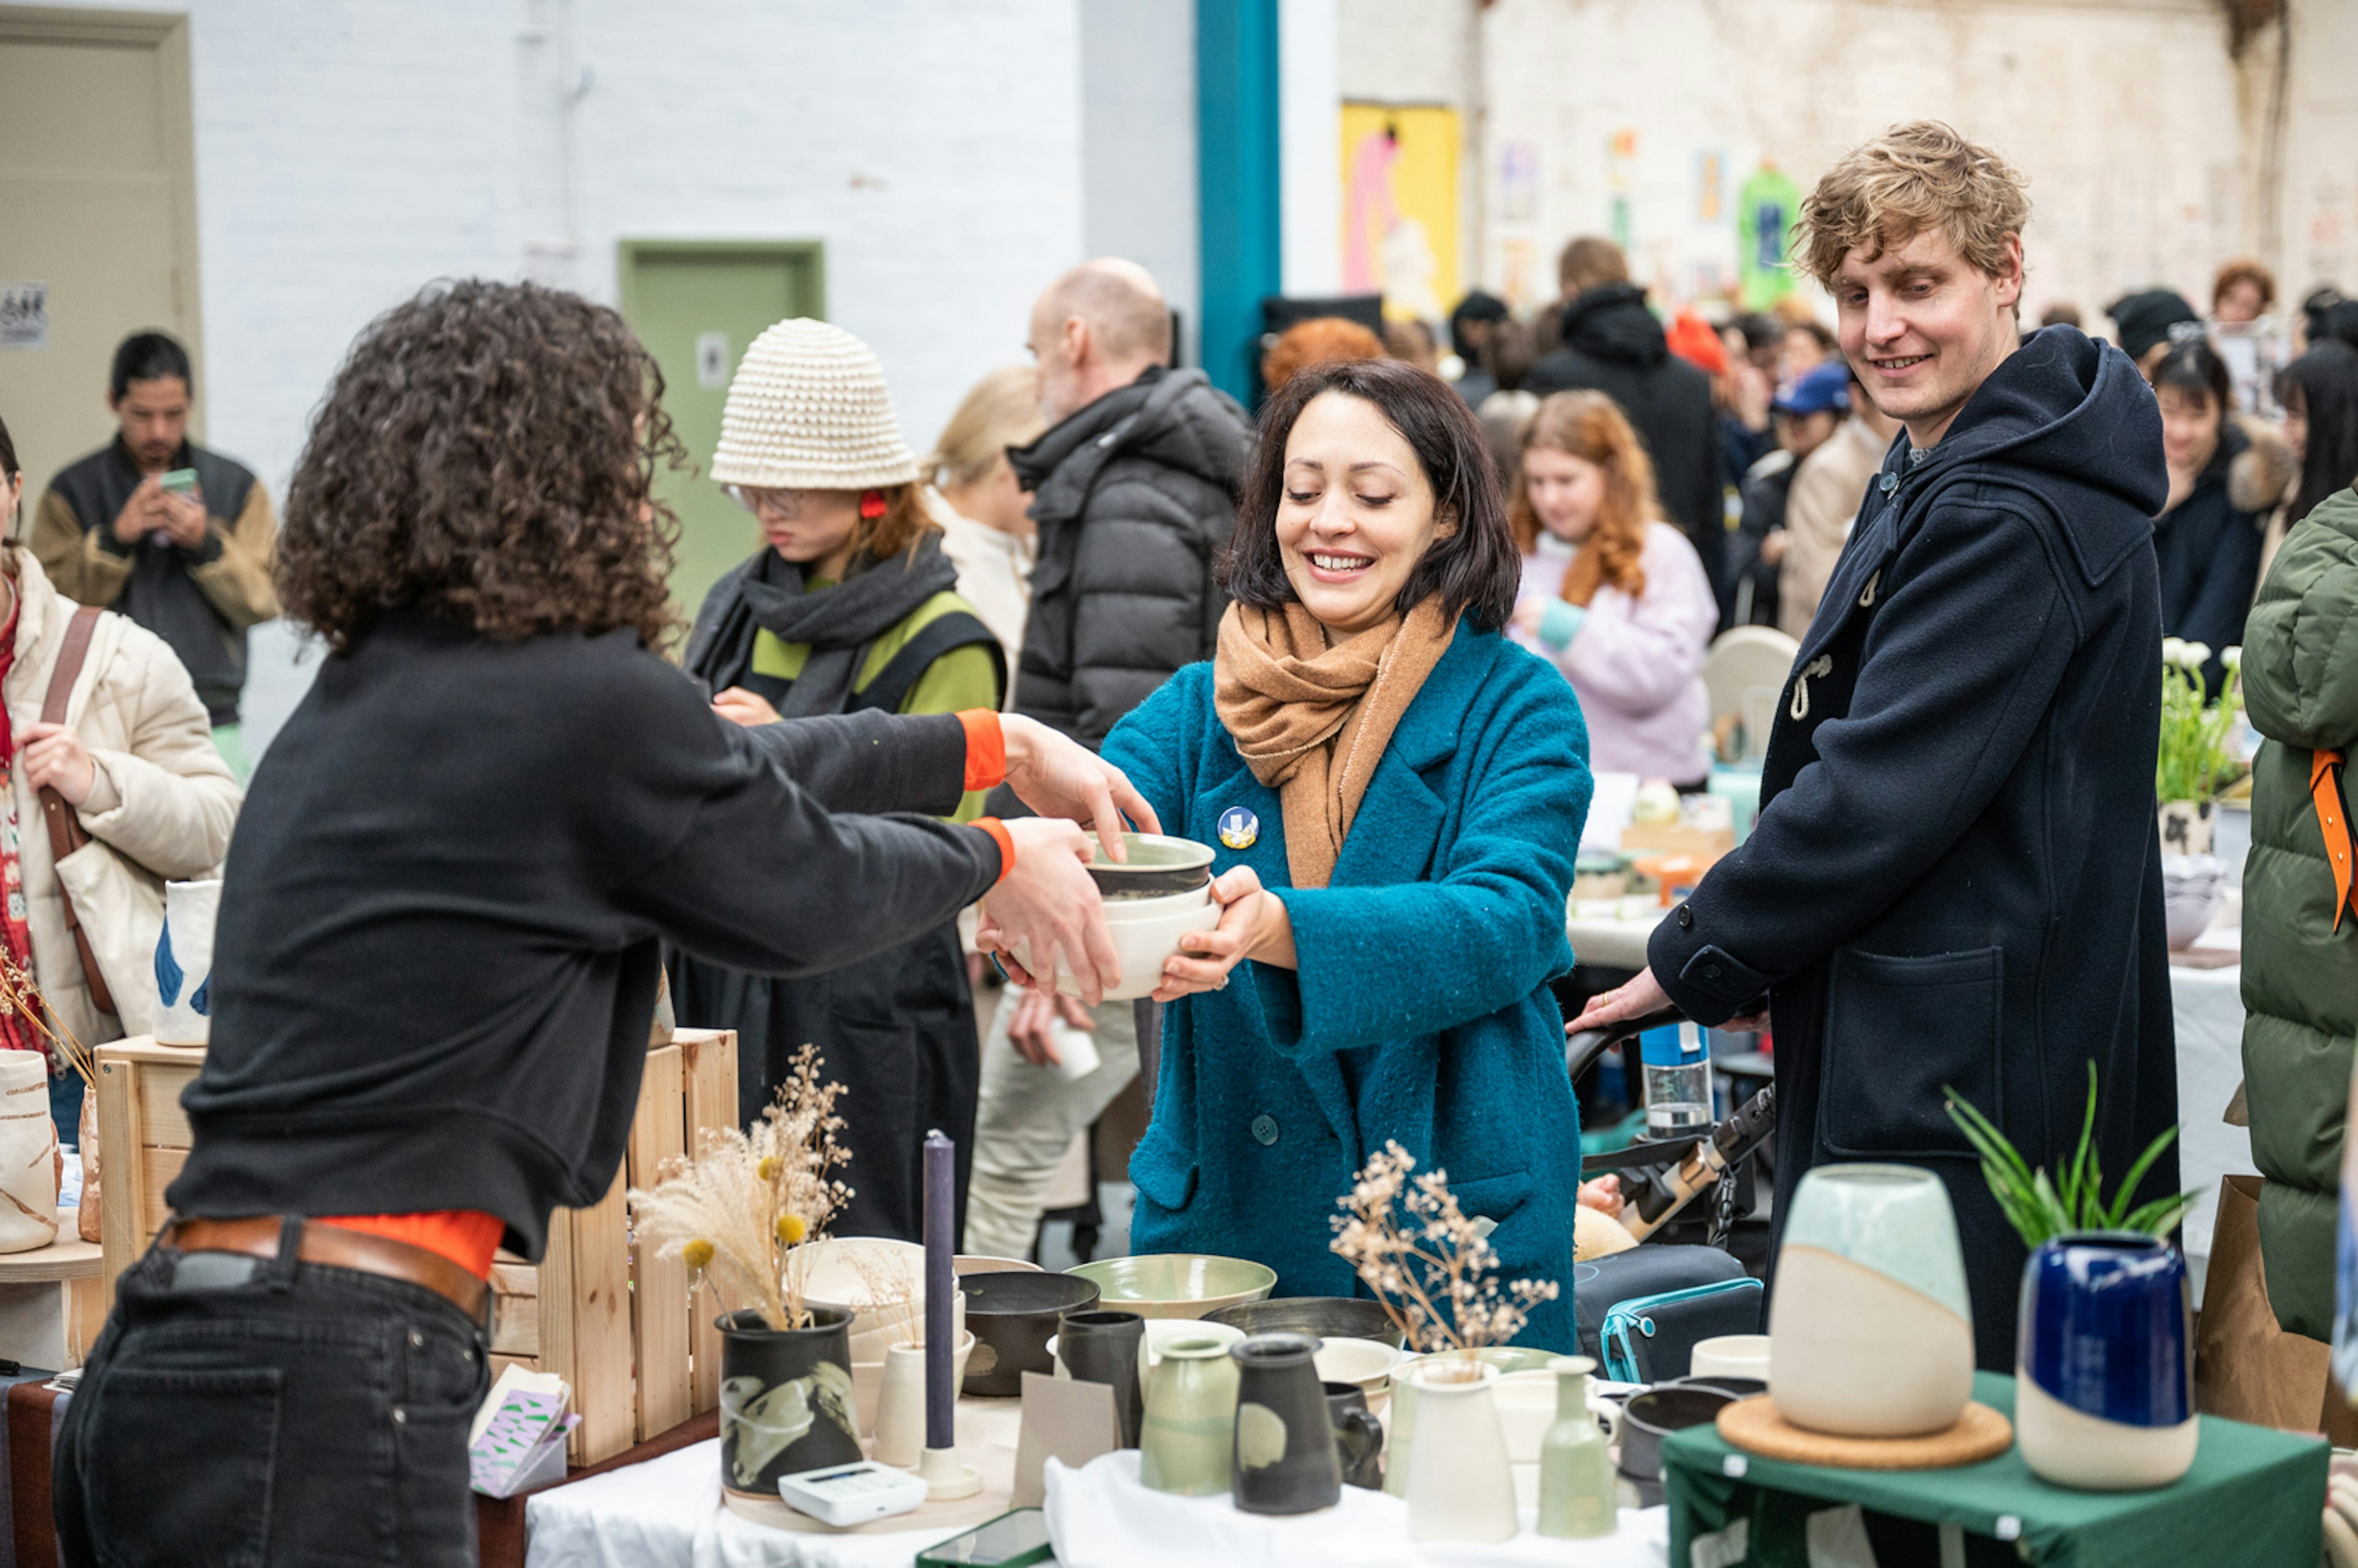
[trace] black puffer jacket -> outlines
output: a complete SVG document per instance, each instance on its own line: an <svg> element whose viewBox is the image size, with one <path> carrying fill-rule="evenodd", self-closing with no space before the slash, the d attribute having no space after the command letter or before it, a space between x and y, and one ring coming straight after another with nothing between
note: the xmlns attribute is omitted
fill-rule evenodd
<svg viewBox="0 0 2358 1568"><path fill-rule="evenodd" d="M1583 291L1564 310L1559 328L1563 346L1541 359L1523 386L1541 396L1565 390L1595 389L1613 397L1643 440L1655 467L1660 500L1667 517L1688 534L1725 607L1727 600L1723 461L1709 375L1670 352L1661 325L1645 305L1645 290L1632 284L1611 284Z"/></svg>
<svg viewBox="0 0 2358 1568"><path fill-rule="evenodd" d="M1020 481L1036 493L1031 514L1039 524L1039 553L1015 693L1017 709L1095 747L1114 725L1180 667L1210 656L1225 600L1214 582L1215 567L1232 532L1249 419L1198 371L1157 367L1066 417L1031 446L1009 454Z"/></svg>

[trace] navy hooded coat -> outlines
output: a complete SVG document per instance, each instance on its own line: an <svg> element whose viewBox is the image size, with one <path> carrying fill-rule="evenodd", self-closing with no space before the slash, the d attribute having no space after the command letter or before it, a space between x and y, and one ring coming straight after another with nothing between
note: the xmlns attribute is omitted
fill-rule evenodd
<svg viewBox="0 0 2358 1568"><path fill-rule="evenodd" d="M1783 693L1765 765L1758 826L1650 939L1654 975L1690 1016L1717 1023L1769 992L1777 1049L1779 1214L1807 1168L1833 1162L1896 1162L1933 1169L1948 1185L1963 1241L1980 1365L2011 1370L2022 1249L1942 1104L1951 1086L1996 1120L2031 1164L2059 1170L2076 1144L2092 1057L2102 1076L2096 1136L2108 1184L2178 1113L2155 802L2161 641L2152 517L2168 494L2155 398L2125 355L2062 326L2038 332L1989 375L1938 444L1918 454L1900 438L1868 495ZM2146 1178L2142 1198L2176 1191L2175 1150Z"/></svg>

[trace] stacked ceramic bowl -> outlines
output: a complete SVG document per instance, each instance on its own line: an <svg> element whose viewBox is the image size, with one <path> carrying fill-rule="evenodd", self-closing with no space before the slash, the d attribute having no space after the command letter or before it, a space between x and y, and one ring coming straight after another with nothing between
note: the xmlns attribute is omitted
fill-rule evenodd
<svg viewBox="0 0 2358 1568"><path fill-rule="evenodd" d="M2211 855L2165 854L2161 857L2165 895L2165 918L2168 946L2173 949L2187 949L2206 930L2224 900L2233 868L2225 860Z"/></svg>
<svg viewBox="0 0 2358 1568"><path fill-rule="evenodd" d="M1178 952L1181 936L1217 925L1220 912L1210 892L1212 849L1206 845L1174 837L1124 833L1126 861L1113 861L1100 851L1088 870L1103 898L1107 924L1120 968L1120 983L1103 995L1106 1000L1130 1000L1148 996L1160 983L1163 964ZM1078 997L1083 991L1070 967L1070 955L1060 955L1055 981L1060 991ZM1027 969L1032 968L1027 946L1018 945L1015 955Z"/></svg>
<svg viewBox="0 0 2358 1568"><path fill-rule="evenodd" d="M853 1314L849 1328L855 1405L862 1436L873 1433L889 1346L922 1342L925 1325L925 1292L924 1248L915 1244L882 1238L827 1238L810 1243L804 1260L804 1294L813 1303L842 1307ZM965 1325L966 1297L962 1291L952 1297L955 1362L958 1377L963 1379L974 1341Z"/></svg>

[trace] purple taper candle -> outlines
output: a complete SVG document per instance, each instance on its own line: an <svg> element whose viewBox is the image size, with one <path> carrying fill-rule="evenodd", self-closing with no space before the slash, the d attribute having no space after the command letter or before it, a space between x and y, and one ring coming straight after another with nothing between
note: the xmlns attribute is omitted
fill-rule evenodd
<svg viewBox="0 0 2358 1568"><path fill-rule="evenodd" d="M925 1294L926 1448L946 1451L954 1447L953 1291L954 1145L945 1134L937 1130L929 1131L925 1141Z"/></svg>

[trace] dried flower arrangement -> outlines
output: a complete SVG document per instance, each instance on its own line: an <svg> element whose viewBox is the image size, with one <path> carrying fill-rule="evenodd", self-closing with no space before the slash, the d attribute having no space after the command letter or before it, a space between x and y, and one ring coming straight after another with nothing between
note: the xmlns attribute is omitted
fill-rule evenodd
<svg viewBox="0 0 2358 1568"><path fill-rule="evenodd" d="M890 1333L890 1345L922 1347L925 1344L925 1306L920 1281L901 1256L872 1257L857 1254L849 1261L861 1284L861 1307Z"/></svg>
<svg viewBox="0 0 2358 1568"><path fill-rule="evenodd" d="M94 1092L96 1074L92 1053L76 1038L49 1003L29 971L0 955L0 1018L20 1018L39 1039L47 1044L51 1059L73 1069Z"/></svg>
<svg viewBox="0 0 2358 1568"><path fill-rule="evenodd" d="M1431 1355L1453 1350L1471 1360L1478 1348L1510 1342L1522 1329L1531 1308L1561 1294L1557 1282L1518 1279L1502 1285L1492 1274L1498 1263L1484 1225L1463 1215L1442 1169L1411 1176L1416 1162L1397 1141L1390 1141L1357 1176L1353 1191L1340 1199L1331 1249L1351 1263L1412 1348Z"/></svg>
<svg viewBox="0 0 2358 1568"><path fill-rule="evenodd" d="M804 1244L823 1236L852 1191L830 1174L851 1158L838 1137L846 1124L834 1109L843 1086L819 1082L820 1056L806 1044L795 1056L790 1076L749 1133L733 1129L707 1129L695 1158L665 1161L655 1187L628 1192L640 1245L687 1263L692 1290L709 1285L724 1312L755 1309L773 1330L810 1326L805 1290L808 1256Z"/></svg>

